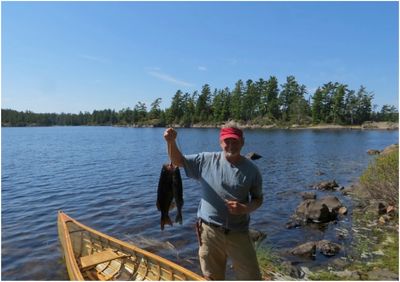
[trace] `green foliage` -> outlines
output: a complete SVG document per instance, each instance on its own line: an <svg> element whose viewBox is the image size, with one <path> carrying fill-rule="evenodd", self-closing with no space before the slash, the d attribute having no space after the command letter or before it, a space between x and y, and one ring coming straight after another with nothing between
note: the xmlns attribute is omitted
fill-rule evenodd
<svg viewBox="0 0 400 282"><path fill-rule="evenodd" d="M230 93L228 88L225 88L227 89L217 91L214 95L213 100L212 106L213 120L216 123L221 123L229 119L230 115L230 107L229 109L230 101Z"/></svg>
<svg viewBox="0 0 400 282"><path fill-rule="evenodd" d="M231 118L237 121L241 120L242 118L242 104L243 90L244 88L243 83L240 79L236 84L234 89L231 95L230 105L231 113Z"/></svg>
<svg viewBox="0 0 400 282"><path fill-rule="evenodd" d="M210 121L211 117L212 110L211 103L211 92L210 88L208 84L205 84L202 88L201 94L199 95L196 103L195 112L195 117L199 122L206 123Z"/></svg>
<svg viewBox="0 0 400 282"><path fill-rule="evenodd" d="M399 153L398 149L387 154L378 156L369 166L360 178L360 182L370 194L373 198L383 200L387 202L396 205L398 208L399 182Z"/></svg>
<svg viewBox="0 0 400 282"><path fill-rule="evenodd" d="M323 121L323 107L322 109L323 103L323 94L321 89L319 87L314 94L312 98L313 102L312 105L312 117L313 123L319 123Z"/></svg>
<svg viewBox="0 0 400 282"><path fill-rule="evenodd" d="M395 122L399 122L399 116L398 111L395 106L386 104L384 105L383 105L380 111L375 113L372 113L373 117L373 120L378 121Z"/></svg>
<svg viewBox="0 0 400 282"><path fill-rule="evenodd" d="M266 100L261 103L267 106L263 106L267 109L262 113L263 116L267 115L270 119L276 119L276 120L280 118L281 114L279 107L279 103L278 96L279 95L278 82L277 78L273 76L272 75L268 81L267 80L265 92L264 95L265 99Z"/></svg>
<svg viewBox="0 0 400 282"><path fill-rule="evenodd" d="M356 109L356 121L360 124L365 121L369 120L371 115L372 105L373 94L367 92L365 87L363 86L362 85L357 93L357 97L356 100L358 104L357 108Z"/></svg>
<svg viewBox="0 0 400 282"><path fill-rule="evenodd" d="M132 109L128 107L116 112L110 109L96 110L91 113L68 114L22 112L2 108L2 126L41 126L64 125L126 125L155 126L178 125L188 127L194 124L218 125L229 120L255 125L268 125L273 124L287 126L294 124L307 125L311 123L330 123L348 125L361 124L367 120L378 121L398 121L398 112L395 106L384 105L379 112L372 112L372 101L373 95L363 86L356 92L347 88L349 86L335 82L329 82L318 88L310 100L305 98L307 91L305 86L297 82L295 76L289 76L279 90L277 77L270 76L268 80L260 79L256 81L249 79L244 84L242 80L237 81L232 93L227 86L223 89L215 89L212 94L209 84L205 84L199 94L196 90L191 94L178 90L172 98L170 107L164 110L160 108L162 99L158 98L150 104L149 110L145 103L139 101Z"/></svg>
<svg viewBox="0 0 400 282"><path fill-rule="evenodd" d="M258 108L260 100L260 93L258 88L257 90L256 84L251 80L247 80L244 94L243 99L242 117L245 122L249 122L251 120L255 117L256 117L259 111Z"/></svg>
<svg viewBox="0 0 400 282"><path fill-rule="evenodd" d="M296 122L299 121L299 115L303 116L304 114L303 108L305 103L307 103L304 98L304 94L306 94L306 87L303 85L299 85L294 76L288 76L285 84L282 85L282 91L280 92L279 99L282 113L282 117L284 121L288 121L293 119L294 116Z"/></svg>
<svg viewBox="0 0 400 282"><path fill-rule="evenodd" d="M397 224L398 222L398 213L393 214L392 219L384 224L377 224L379 216L377 208L367 209L353 209L353 227L359 231L354 238L353 247L349 255L353 262L349 269L357 271L362 274L361 279L365 280L369 279L368 272L378 269L386 269L394 273L398 273L399 261L399 237ZM373 160L360 178L362 191L367 191L370 196L362 195L362 198L371 199L375 207L377 201L385 201L394 205L398 208L398 167L399 155L398 146L395 147L383 153ZM367 264L364 257L370 257ZM381 255L372 255L376 252L381 253Z"/></svg>
<svg viewBox="0 0 400 282"><path fill-rule="evenodd" d="M341 124L344 119L344 108L345 110L344 103L344 98L347 91L347 85L343 85L341 84L336 87L334 94L333 92L332 102L331 115L333 119L332 123L337 124Z"/></svg>
<svg viewBox="0 0 400 282"><path fill-rule="evenodd" d="M151 109L148 115L150 120L155 119L159 119L161 115L161 112L160 105L162 101L162 99L161 98L157 98L151 105Z"/></svg>
<svg viewBox="0 0 400 282"><path fill-rule="evenodd" d="M355 91L353 90L346 92L345 101L345 117L347 124L353 125L354 124L355 124L356 113L358 105L358 101L356 96L355 95Z"/></svg>

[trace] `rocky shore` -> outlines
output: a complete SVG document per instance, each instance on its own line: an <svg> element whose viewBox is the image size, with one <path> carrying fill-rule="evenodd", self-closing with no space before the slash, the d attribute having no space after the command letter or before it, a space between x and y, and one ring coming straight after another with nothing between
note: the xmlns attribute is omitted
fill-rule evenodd
<svg viewBox="0 0 400 282"><path fill-rule="evenodd" d="M292 125L289 129L338 129L359 130L397 130L399 129L399 125L398 123L390 122L366 122L359 126L353 126L329 124L325 124L313 125L304 127L296 125Z"/></svg>
<svg viewBox="0 0 400 282"><path fill-rule="evenodd" d="M272 124L268 125L250 124L239 124L240 127L246 129L279 129L302 130L308 129L317 130L331 129L334 130L369 130L399 130L399 124L392 122L366 122L361 125L339 125L335 124L301 125L297 124L285 125ZM189 127L192 128L217 128L221 127L221 124L193 124L189 126L184 126L177 124L170 125L175 128ZM153 125L147 125L144 124L140 125L121 125L121 127L158 127Z"/></svg>
<svg viewBox="0 0 400 282"><path fill-rule="evenodd" d="M287 228L301 227L308 224L331 224L341 220L344 216L349 217L352 223L351 230L344 230L336 228L336 242L325 240L304 242L288 251L291 255L304 258L315 259L317 252L328 258L321 266L311 269L300 264L289 262L275 254L260 252L259 256L260 264L265 280L394 280L399 281L398 267L399 263L399 235L398 200L377 200L361 183L357 182L348 187L341 187L334 180L330 181L324 181L311 186L312 189L327 191L327 195L318 199L314 192L302 192L303 201L299 204L287 225ZM330 195L329 191L339 192L344 197L351 197L352 211L348 214L348 209L342 203L340 197ZM396 143L378 152L382 155L399 154L399 147ZM343 240L352 240L346 251L341 249L345 246L339 243Z"/></svg>

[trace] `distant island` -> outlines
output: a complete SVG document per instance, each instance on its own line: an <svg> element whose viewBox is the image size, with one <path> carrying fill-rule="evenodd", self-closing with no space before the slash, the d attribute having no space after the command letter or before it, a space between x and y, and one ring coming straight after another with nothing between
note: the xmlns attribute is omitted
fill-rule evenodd
<svg viewBox="0 0 400 282"><path fill-rule="evenodd" d="M141 127L164 127L168 126L193 127L217 127L229 120L235 120L246 127L267 128L275 127L282 128L296 128L313 127L317 128L360 127L367 122L389 122L389 128L398 127L399 116L397 108L392 105L383 105L379 111L376 106L372 104L373 96L363 85L357 91L349 89L347 85L336 82L329 82L318 88L308 100L304 97L307 93L305 85L300 85L293 76L288 76L285 83L278 87L278 79L272 75L268 80L259 79L258 81L247 80L245 84L242 80L237 81L232 91L228 88L211 90L209 85L205 83L200 92L186 93L178 90L172 98L171 107L164 109L159 108L163 98L158 98L152 102L149 109L145 103L139 101L132 109L128 107L118 111L107 109L90 112L82 112L78 114L64 113L35 113L31 111L18 111L11 109L2 109L2 127L44 126L65 126L98 125ZM382 123L378 126L370 124L370 127L382 127Z"/></svg>

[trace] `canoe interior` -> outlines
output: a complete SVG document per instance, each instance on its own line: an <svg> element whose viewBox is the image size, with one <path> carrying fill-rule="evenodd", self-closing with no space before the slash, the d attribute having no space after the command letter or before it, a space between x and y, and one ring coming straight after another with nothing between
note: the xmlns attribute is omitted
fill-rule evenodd
<svg viewBox="0 0 400 282"><path fill-rule="evenodd" d="M76 262L84 280L145 280L149 281L166 280L170 281L173 280L183 281L192 280L203 280L202 277L188 270L153 254L149 254L145 251L128 244L121 243L108 236L104 237L102 233L98 232L98 234L85 229L73 220L67 220L65 222L72 246L73 255ZM72 277L69 269L70 278L76 281L76 277ZM68 269L68 258L66 258Z"/></svg>

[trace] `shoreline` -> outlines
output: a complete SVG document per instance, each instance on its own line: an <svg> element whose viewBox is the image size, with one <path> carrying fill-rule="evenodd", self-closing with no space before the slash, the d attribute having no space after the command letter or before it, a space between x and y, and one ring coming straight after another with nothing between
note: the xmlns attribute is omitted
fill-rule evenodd
<svg viewBox="0 0 400 282"><path fill-rule="evenodd" d="M346 125L328 124L306 125L300 125L296 124L288 125L278 125L274 124L270 125L244 124L238 123L239 128L246 129L268 129L291 130L399 130L399 123L391 122L366 122L361 125ZM9 127L46 127L69 126L73 127L78 126L110 126L115 127L138 128L166 128L170 126L176 128L220 128L222 124L193 124L189 126L184 126L177 124L162 126L147 124L133 124L129 125L117 124L112 124L96 125L92 124L84 125L52 125L48 126L42 125L31 124L20 126L11 125L7 124L2 124L1 126L6 128Z"/></svg>
<svg viewBox="0 0 400 282"><path fill-rule="evenodd" d="M281 126L275 124L271 125L239 124L238 122L239 128L246 129L267 129L290 130L399 130L399 124L392 122L370 122L362 125L345 125L329 124L307 125L301 125L295 124L291 125ZM204 124L195 124L188 126L182 126L178 124L172 124L171 127L178 128L220 128L222 125ZM113 125L119 127L148 128L155 127L167 128L167 126L140 125L139 125Z"/></svg>
<svg viewBox="0 0 400 282"><path fill-rule="evenodd" d="M275 124L271 125L263 125L241 124L239 122L239 127L246 129L277 129L300 130L305 130L309 129L316 130L336 129L343 130L343 129L348 130L399 130L399 124L392 122L366 122L361 125L348 125L328 124L306 125L301 125L295 124L284 126L279 126ZM205 125L199 125L195 124L190 127L195 128L217 128L221 126ZM177 124L176 127L180 127Z"/></svg>
<svg viewBox="0 0 400 282"><path fill-rule="evenodd" d="M359 280L363 281L368 280L381 280L398 281L399 277L398 266L398 240L399 236L398 205L389 202L384 198L376 199L360 181L361 177L367 172L364 170L357 180L355 180L345 188L340 190L343 197L349 197L353 207L351 213L348 215L352 224L351 228L352 232L351 243L346 250L346 257L336 257L316 267L299 266L288 261L276 254L266 254L267 259L260 266L263 270L264 280L323 280L327 281L350 280L354 281ZM383 148L382 155L387 156L393 153L398 153L399 147L395 144ZM343 240L348 240L348 233L345 232L340 234ZM376 177L374 181L380 181ZM398 171L398 167L393 169Z"/></svg>

